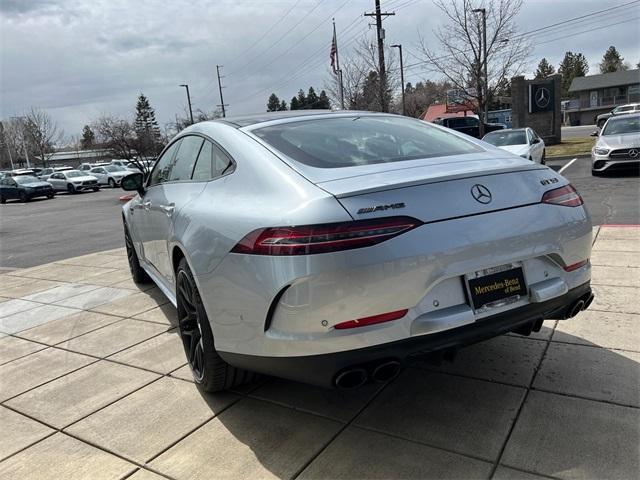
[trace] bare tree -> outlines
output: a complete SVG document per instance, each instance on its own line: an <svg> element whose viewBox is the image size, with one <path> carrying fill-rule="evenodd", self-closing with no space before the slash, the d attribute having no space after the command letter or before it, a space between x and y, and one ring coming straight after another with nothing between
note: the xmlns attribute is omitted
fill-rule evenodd
<svg viewBox="0 0 640 480"><path fill-rule="evenodd" d="M149 172L148 164L143 161L137 148L138 142L135 129L133 123L124 118L113 116L104 115L92 123L92 128L97 136L98 142L111 151L113 155L119 158L130 160L146 176Z"/></svg>
<svg viewBox="0 0 640 480"><path fill-rule="evenodd" d="M26 131L24 127L24 117L14 117L6 121L3 121L4 135L4 142L10 158L10 162L15 166L24 166L26 158L29 158L29 149L33 152L33 148L31 145L31 139L27 138Z"/></svg>
<svg viewBox="0 0 640 480"><path fill-rule="evenodd" d="M394 94L399 86L399 71L397 64L395 51L389 48L385 48L385 61L386 65L387 87L384 98L382 98L379 86L380 74L378 61L377 46L370 42L368 38L364 37L357 43L350 56L341 57L341 67L343 74L343 79L345 107L349 109L356 109L382 111L382 104L390 105ZM334 106L340 104L339 87L339 79L331 72L325 84L325 88Z"/></svg>
<svg viewBox="0 0 640 480"><path fill-rule="evenodd" d="M420 40L420 49L425 59L427 69L441 74L451 83L453 88L461 91L464 95L475 103L479 112L483 110L504 80L519 74L525 70L532 49L528 38L518 34L515 19L522 6L523 0L434 0L434 3L444 14L448 22L433 32L439 44L438 50L429 48L423 39ZM483 69L482 22L481 15L473 11L481 8L485 8L487 19L487 53L488 99L484 95Z"/></svg>
<svg viewBox="0 0 640 480"><path fill-rule="evenodd" d="M53 119L46 111L32 107L30 111L26 114L24 121L24 134L28 137L36 155L39 157L43 167L47 167L49 159L55 152L55 145L62 140L63 135L63 131L58 128L57 124Z"/></svg>

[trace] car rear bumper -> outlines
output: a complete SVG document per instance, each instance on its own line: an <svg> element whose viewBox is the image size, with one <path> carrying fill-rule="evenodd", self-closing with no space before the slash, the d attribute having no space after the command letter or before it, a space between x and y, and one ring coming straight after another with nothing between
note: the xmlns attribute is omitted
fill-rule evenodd
<svg viewBox="0 0 640 480"><path fill-rule="evenodd" d="M509 332L528 334L532 331L538 331L544 319L565 319L579 300L587 301L592 295L590 283L586 282L563 295L541 303L532 303L519 308L480 319L474 323L435 333L422 335L379 345L347 351L316 355L287 357L272 357L223 352L218 352L225 361L237 367L289 379L328 387L335 386L335 380L341 373L355 369L362 369L369 375L379 365L392 361L405 365L414 361L432 358L454 353L456 349Z"/></svg>

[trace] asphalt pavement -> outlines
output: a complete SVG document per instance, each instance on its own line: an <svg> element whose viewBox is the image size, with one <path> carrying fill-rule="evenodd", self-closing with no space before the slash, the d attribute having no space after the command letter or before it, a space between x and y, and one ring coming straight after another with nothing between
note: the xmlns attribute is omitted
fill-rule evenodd
<svg viewBox="0 0 640 480"><path fill-rule="evenodd" d="M563 139L568 138L580 137L584 137L588 136L598 128L594 125L585 125L583 126L578 126L562 127L561 130L562 130L561 134Z"/></svg>
<svg viewBox="0 0 640 480"><path fill-rule="evenodd" d="M35 199L25 204L10 200L5 204L0 206L0 269L28 267L99 251L120 247L124 245L120 210L122 205L118 198L126 193L119 189L111 189L105 188L98 192L85 192L73 195L61 193L52 199Z"/></svg>
<svg viewBox="0 0 640 480"><path fill-rule="evenodd" d="M90 192L73 195L63 193L56 196L53 200L39 199L23 204L17 201L9 201L4 205L0 205L0 269L25 268L76 256L122 247L123 243L120 196L125 193L119 189L104 189L99 192ZM591 177L589 157L581 157L576 160L548 160L548 165L568 178L583 197L595 225L610 224L640 224L640 181L637 175L621 174L612 174L606 177Z"/></svg>

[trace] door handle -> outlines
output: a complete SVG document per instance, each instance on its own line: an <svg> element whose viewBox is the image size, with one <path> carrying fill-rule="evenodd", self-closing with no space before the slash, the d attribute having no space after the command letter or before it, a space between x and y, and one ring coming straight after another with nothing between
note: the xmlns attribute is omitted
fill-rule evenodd
<svg viewBox="0 0 640 480"><path fill-rule="evenodd" d="M175 208L175 204L173 203L172 203L168 205L160 205L160 207L159 207L166 215L170 217L172 215Z"/></svg>

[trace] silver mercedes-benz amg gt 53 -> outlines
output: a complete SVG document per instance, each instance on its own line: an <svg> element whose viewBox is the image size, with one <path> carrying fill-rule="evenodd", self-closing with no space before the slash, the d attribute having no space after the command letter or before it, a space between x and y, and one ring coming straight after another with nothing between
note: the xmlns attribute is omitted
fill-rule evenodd
<svg viewBox="0 0 640 480"><path fill-rule="evenodd" d="M122 181L123 189L139 193L123 207L124 232L131 271L136 282L154 281L177 308L179 329L195 381L207 391L222 390L244 382L258 372L325 386L356 387L370 380L384 382L394 377L405 363L424 358L449 358L459 347L508 332L524 334L539 330L544 319L566 319L588 307L593 298L590 286L591 221L579 194L565 178L548 168L443 127L401 116L366 112L295 111L207 121L190 126L171 140L146 180L141 173L131 173Z"/></svg>

